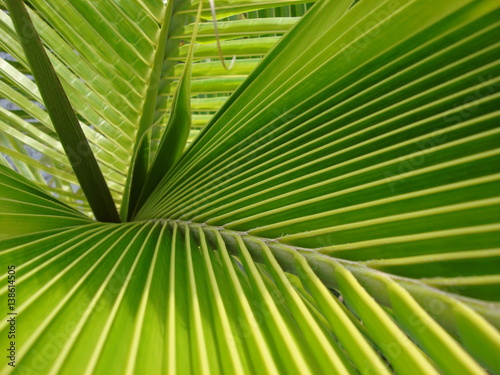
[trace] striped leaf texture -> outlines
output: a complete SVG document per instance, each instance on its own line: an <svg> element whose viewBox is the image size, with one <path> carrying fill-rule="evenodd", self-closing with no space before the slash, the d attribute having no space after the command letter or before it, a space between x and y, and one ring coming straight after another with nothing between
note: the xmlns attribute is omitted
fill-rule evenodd
<svg viewBox="0 0 500 375"><path fill-rule="evenodd" d="M0 217L1 302L15 294L15 336L15 368L5 360L0 365L1 374L451 374L500 374L500 252L499 3L488 0L320 0L311 7L299 1L216 1L214 9L197 1L168 4L152 1L71 2L83 18L113 6L109 22L83 32L75 12L63 12L55 0L34 2L31 13L42 37L59 41L48 49L117 201L130 181L129 162L154 156L160 142L166 142L168 118L191 117L191 138L176 163L162 171L161 180L128 211L129 221L116 224L95 222L86 212L84 198L73 191L74 177L49 125L29 73L4 12L6 42L0 44L16 61L2 61L0 85L22 110L0 111L17 122L1 122ZM142 59L101 44L107 25L116 29L124 13L135 27L123 25L123 32L141 32L143 39L112 33ZM58 154L61 166L31 159L24 146L33 141L35 132L55 145L39 151L53 162ZM5 318L0 321L0 336L8 349L13 324ZM130 135L120 154L101 145L121 144L126 138L105 133L106 128ZM83 112L103 115L106 110L126 120L107 119L94 124ZM72 92L82 85L86 90L103 89L92 108L90 96ZM94 72L96 79L76 78L71 85L64 77L78 77L76 70ZM100 154L111 156L109 165L122 179L110 178ZM41 170L66 183L46 187ZM220 62L218 40L227 66L235 55L235 65L228 71ZM60 62L57 48L64 48L73 61ZM116 60L94 58L98 52L122 57ZM14 265L15 292L7 281ZM161 59L154 43L165 41ZM36 114L46 122L26 121ZM211 12L216 11L218 39ZM123 164L125 169L113 168L111 161ZM193 25L197 11L203 21ZM186 43L196 33L197 43Z"/></svg>
<svg viewBox="0 0 500 375"><path fill-rule="evenodd" d="M172 99L189 47L197 4L191 5L180 1L167 7L161 0L139 1L35 0L30 2L29 13L82 126L111 191L115 202L119 208L131 173L134 155L145 134L151 142L150 148L153 156L168 118ZM13 164L20 173L47 189L64 202L93 216L69 162L77 155L66 155L47 113L37 87L30 75L30 69L3 1L0 0L0 86L0 97L4 101L0 108L0 151L3 155L1 162L5 165ZM204 64L220 65L212 57L218 57L213 35L214 25L211 20L203 20L199 48L210 47L212 54L196 52L197 62L193 76L193 128L188 141L193 139L231 92L235 90L255 66L258 61L305 12L307 6L294 0L285 2L276 1L253 5L237 2L222 3L214 8L217 14L242 18L241 21L220 21L220 40L231 39L232 45L239 50L239 61L231 71L209 71ZM272 35L263 45L258 36ZM223 45L223 53L233 53ZM199 70L204 72L204 79L199 79ZM206 105L200 112L200 101ZM269 9L282 5L278 10Z"/></svg>
<svg viewBox="0 0 500 375"><path fill-rule="evenodd" d="M424 374L455 373L486 374L481 365L492 371L498 371L495 354L498 350L498 318L491 303L461 297L429 287L424 282L379 271L362 263L351 262L323 255L313 250L284 245L276 241L218 227L171 220L153 220L120 224L96 223L49 196L9 169L0 167L2 194L12 198L2 200L2 236L10 235L0 244L0 258L3 264L16 265L16 289L23 291L14 310L17 322L16 341L20 343L17 367L3 366L2 373L57 374L84 374L287 373L306 374L329 373ZM0 323L3 338L11 330L9 320ZM9 288L1 287L0 294L6 300Z"/></svg>

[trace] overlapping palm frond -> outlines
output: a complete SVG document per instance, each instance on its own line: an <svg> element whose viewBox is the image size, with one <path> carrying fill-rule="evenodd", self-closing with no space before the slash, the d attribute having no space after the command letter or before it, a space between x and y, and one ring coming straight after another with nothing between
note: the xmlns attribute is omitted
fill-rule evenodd
<svg viewBox="0 0 500 375"><path fill-rule="evenodd" d="M192 130L188 140L188 144L195 138L213 115L254 69L262 58L299 19L313 4L301 1L245 3L241 2L216 2L212 10L207 1L202 15L206 20L200 24L194 55L195 62L192 67L191 93L193 97L192 102ZM167 46L166 59L163 68L162 79L155 117L168 116L174 94L177 87L177 80L181 75L190 45L186 43L190 38L194 29L193 11L198 2L192 4L186 3L179 6L176 13L180 19L184 15L186 22L178 21L172 28ZM214 23L211 11L219 18L225 18Z"/></svg>
<svg viewBox="0 0 500 375"><path fill-rule="evenodd" d="M186 17L182 12L166 17L168 10L160 1L119 3L112 1L85 2L45 1L33 1L30 14L75 110L111 189L116 203L120 205L135 145L147 129L153 124L152 117L155 106L159 108L156 119L162 118L160 125L165 123L164 115L167 109L162 107L164 103L162 91L166 87L171 87L169 77L160 75L170 64L163 64L164 48L178 48L182 35L173 36L174 31L186 22ZM20 172L52 190L57 197L81 209L86 207L85 197L80 193L75 200L72 192L77 189L78 184L43 106L36 86L29 78L30 70L7 12L0 12L1 39L0 49L5 53L0 63L1 75L0 88L3 97L20 109L8 111L5 105L1 108L3 138L1 146L2 153L10 157ZM243 79L240 75L230 86L230 91ZM37 151L46 156L41 160L33 157ZM196 125L205 120L201 115L194 120ZM16 139L21 141L26 147L16 147ZM259 29L258 25L250 26L244 30ZM273 33L283 33L287 28L281 28ZM193 87L196 93L196 87L205 82L196 82ZM192 26L183 31L188 34L192 31ZM169 51L168 59L177 57ZM161 135L161 125L154 134ZM168 41L168 45L160 46L162 42ZM210 32L210 28L205 28L203 33Z"/></svg>

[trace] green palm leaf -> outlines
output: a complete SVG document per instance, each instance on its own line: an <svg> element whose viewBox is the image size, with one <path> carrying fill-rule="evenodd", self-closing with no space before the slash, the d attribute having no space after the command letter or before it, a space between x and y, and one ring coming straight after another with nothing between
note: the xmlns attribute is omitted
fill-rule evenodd
<svg viewBox="0 0 500 375"><path fill-rule="evenodd" d="M500 275L498 38L500 6L489 0L319 1L305 14L301 2L217 2L218 42L207 2L200 15L209 21L194 25L192 17L201 3L141 1L77 1L62 13L62 2L52 0L32 3L31 14L117 204L124 203L129 222L115 224L92 221L85 198L74 188L77 182L42 102L6 13L0 13L1 48L18 61L1 60L0 93L20 109L0 109L0 257L4 270L0 299L7 301L13 291L7 266L15 266L15 330L14 357L0 363L2 374L142 374L187 373L380 374L499 374L500 329ZM238 56L233 69L225 70L220 62L218 41L225 57ZM3 318L0 330L10 354L11 323ZM182 137L164 130L166 122L181 129ZM180 44L199 29L196 43ZM154 184L138 178L154 171ZM43 153L45 158L31 158L31 148ZM186 131L191 111L191 131Z"/></svg>

